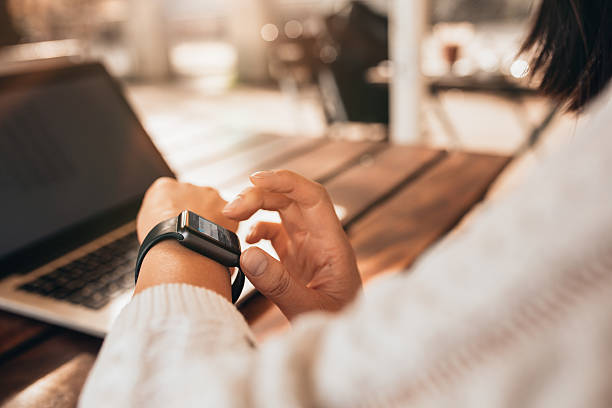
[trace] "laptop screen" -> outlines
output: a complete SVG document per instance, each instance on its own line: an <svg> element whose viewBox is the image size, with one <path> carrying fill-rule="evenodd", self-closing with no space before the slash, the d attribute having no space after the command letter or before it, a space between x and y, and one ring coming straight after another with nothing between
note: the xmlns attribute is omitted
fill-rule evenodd
<svg viewBox="0 0 612 408"><path fill-rule="evenodd" d="M171 172L127 104L117 86L100 64L88 64L80 66L12 76L0 79L0 212L2 227L0 235L0 258L58 233L93 217L141 197L151 183L160 176L172 176Z"/></svg>

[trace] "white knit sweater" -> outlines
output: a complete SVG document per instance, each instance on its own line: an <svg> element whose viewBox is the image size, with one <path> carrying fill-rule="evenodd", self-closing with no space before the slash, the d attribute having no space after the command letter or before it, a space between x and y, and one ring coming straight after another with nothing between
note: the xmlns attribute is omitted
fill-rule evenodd
<svg viewBox="0 0 612 408"><path fill-rule="evenodd" d="M593 108L589 127L565 151L545 161L522 187L479 212L472 222L428 252L408 274L382 279L366 289L366 294L339 315L312 314L297 320L289 332L256 346L249 328L235 307L213 292L186 285L161 285L136 296L122 312L104 344L79 401L82 407L159 407L182 406L221 407L406 407L612 407L612 102Z"/></svg>

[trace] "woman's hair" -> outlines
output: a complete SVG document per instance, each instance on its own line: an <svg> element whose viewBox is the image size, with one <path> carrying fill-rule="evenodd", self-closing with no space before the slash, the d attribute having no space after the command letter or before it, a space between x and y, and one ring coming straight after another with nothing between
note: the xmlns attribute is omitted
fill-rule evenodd
<svg viewBox="0 0 612 408"><path fill-rule="evenodd" d="M612 76L612 0L542 0L531 31L523 45L521 52L533 50L535 52L532 63L532 74L542 74L540 89L543 93L567 105L570 110L579 111L592 99L602 91Z"/></svg>

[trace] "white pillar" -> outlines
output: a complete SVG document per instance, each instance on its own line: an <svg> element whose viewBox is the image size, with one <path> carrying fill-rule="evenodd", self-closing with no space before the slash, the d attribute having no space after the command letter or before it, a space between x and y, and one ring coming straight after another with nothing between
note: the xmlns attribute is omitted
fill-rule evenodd
<svg viewBox="0 0 612 408"><path fill-rule="evenodd" d="M266 53L266 45L261 36L260 30L264 24L273 22L267 20L268 14L267 5L267 1L261 0L232 0L230 3L229 29L233 44L236 48L238 55L238 73L239 79L246 81L257 82L265 81L268 77L268 73Z"/></svg>
<svg viewBox="0 0 612 408"><path fill-rule="evenodd" d="M393 63L394 71L390 89L390 121L391 141L400 144L416 143L421 140L422 125L421 116L422 103L424 95L424 83L421 71L421 53L422 41L426 27L427 7L427 0L392 0L392 7L390 11L390 52Z"/></svg>
<svg viewBox="0 0 612 408"><path fill-rule="evenodd" d="M166 79L170 74L170 67L165 15L163 0L129 0L128 5L128 18L125 24L125 32L127 45L131 60L131 75L142 79L155 81Z"/></svg>

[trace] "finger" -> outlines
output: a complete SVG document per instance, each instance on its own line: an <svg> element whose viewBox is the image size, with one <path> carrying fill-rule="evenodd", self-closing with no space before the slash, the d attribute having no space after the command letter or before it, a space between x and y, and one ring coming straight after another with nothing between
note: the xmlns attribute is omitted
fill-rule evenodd
<svg viewBox="0 0 612 408"><path fill-rule="evenodd" d="M263 239L268 240L272 242L278 239L280 235L283 231L283 228L281 224L269 222L258 222L250 231L246 238L246 242L250 244L256 243Z"/></svg>
<svg viewBox="0 0 612 408"><path fill-rule="evenodd" d="M328 194L323 186L302 176L287 170L279 170L268 172L259 172L251 176L251 181L258 187L265 191L276 194L281 193L295 201L298 208L291 206L279 211L284 223L286 222L286 230L290 235L297 231L309 230L315 232L319 235L330 233L336 233L342 228Z"/></svg>
<svg viewBox="0 0 612 408"><path fill-rule="evenodd" d="M318 295L315 291L299 283L280 263L260 249L252 246L241 255L241 266L243 271L255 288L279 307L282 312L290 319L304 310L312 309Z"/></svg>
<svg viewBox="0 0 612 408"><path fill-rule="evenodd" d="M226 217L238 220L244 220L249 218L256 212L261 209L265 210L276 211L286 208L293 202L286 196L282 194L267 192L260 188L256 187L249 187L244 190L231 202L224 207L223 212Z"/></svg>
<svg viewBox="0 0 612 408"><path fill-rule="evenodd" d="M270 192L282 193L302 206L309 207L313 206L322 201L330 201L326 191L321 185L298 174L288 170L278 170L276 171L269 171L257 172L250 176L250 180L254 185Z"/></svg>
<svg viewBox="0 0 612 408"><path fill-rule="evenodd" d="M263 239L270 241L274 249L281 258L286 255L288 240L287 233L281 224L266 222L258 222L251 230L246 238L246 242L253 245Z"/></svg>

